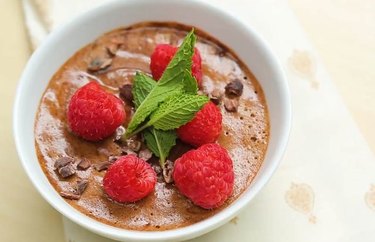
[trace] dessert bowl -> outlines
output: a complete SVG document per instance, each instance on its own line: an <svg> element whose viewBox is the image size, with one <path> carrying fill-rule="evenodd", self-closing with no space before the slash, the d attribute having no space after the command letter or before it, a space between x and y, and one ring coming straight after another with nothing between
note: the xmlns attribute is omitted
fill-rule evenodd
<svg viewBox="0 0 375 242"><path fill-rule="evenodd" d="M80 16L53 32L30 59L23 73L18 87L14 109L14 136L18 152L24 168L35 187L48 202L63 215L80 225L98 234L114 239L124 241L173 241L190 239L210 231L227 222L249 203L270 178L280 161L286 146L290 128L290 99L286 80L281 67L275 56L262 38L253 30L228 13L201 1L184 1L162 0L156 1L138 0L113 1L90 11ZM97 221L83 214L68 204L54 189L43 172L38 161L34 144L34 120L41 97L50 79L60 66L78 50L95 39L102 34L117 28L145 21L172 21L194 26L207 32L232 49L251 70L261 85L267 101L270 123L270 136L266 156L261 168L247 190L234 202L215 215L207 219L189 226L171 230L151 232L147 231L134 231L113 227Z"/></svg>

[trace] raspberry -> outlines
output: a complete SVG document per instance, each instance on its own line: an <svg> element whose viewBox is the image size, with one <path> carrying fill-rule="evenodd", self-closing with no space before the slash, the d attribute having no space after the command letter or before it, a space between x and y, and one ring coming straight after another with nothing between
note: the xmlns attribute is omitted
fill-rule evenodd
<svg viewBox="0 0 375 242"><path fill-rule="evenodd" d="M67 119L70 129L77 135L89 141L99 141L111 135L125 120L125 111L123 102L118 98L112 94L107 92L103 89L95 82L90 82L77 90L71 98L68 106Z"/></svg>
<svg viewBox="0 0 375 242"><path fill-rule="evenodd" d="M177 133L180 139L186 143L190 144L196 147L208 143L212 143L216 141L220 134L222 129L222 117L221 113L219 109L216 105L211 102L206 103L201 110L197 112L195 116L191 121L177 129Z"/></svg>
<svg viewBox="0 0 375 242"><path fill-rule="evenodd" d="M217 144L207 144L197 148L199 149L189 151L175 161L173 176L175 183L180 192L191 200L195 204L206 209L216 208L222 205L232 193L234 182L234 174L232 161L226 150Z"/></svg>
<svg viewBox="0 0 375 242"><path fill-rule="evenodd" d="M139 200L147 196L154 188L157 179L156 174L151 165L134 155L128 155L119 157L116 162L110 166L103 179L103 186L104 190L109 197L118 202L134 202Z"/></svg>
<svg viewBox="0 0 375 242"><path fill-rule="evenodd" d="M155 80L159 80L161 77L165 69L175 54L178 48L168 44L160 44L158 45L157 45L154 51L151 56L151 60L150 67L153 77ZM192 58L192 75L196 78L198 85L199 86L200 86L202 78L201 58L199 50L196 47L194 50L194 54Z"/></svg>

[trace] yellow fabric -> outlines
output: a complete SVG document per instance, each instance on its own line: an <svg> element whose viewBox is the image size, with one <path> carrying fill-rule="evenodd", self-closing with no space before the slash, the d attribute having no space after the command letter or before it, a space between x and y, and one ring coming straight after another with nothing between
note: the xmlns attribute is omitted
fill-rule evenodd
<svg viewBox="0 0 375 242"><path fill-rule="evenodd" d="M361 134L360 129L375 152L375 130L372 126L375 120L375 53L375 3L371 0L356 1L294 0L289 1L275 0L256 1L236 0L226 1L210 0L233 11L259 31L269 41L284 65L290 82L294 108L293 130L286 156L279 169L265 188L236 219L217 230L194 241L355 241L375 241L375 175L375 160ZM60 215L44 201L32 186L22 169L14 147L11 126L11 110L17 81L30 53L24 24L21 2L11 0L1 0L0 5L0 20L1 32L0 45L1 63L0 113L1 117L0 134L0 168L4 172L0 177L0 193L3 199L0 205L0 241L23 241L34 242L53 241L64 242L63 228ZM40 7L39 14L45 13L44 23L47 30L52 29L70 16L86 9L85 4L94 1L24 0ZM82 242L88 241L93 242L104 240L66 221L66 231L69 238ZM350 111L346 110L334 84L338 89ZM317 52L309 45L308 38L314 42ZM333 84L322 65L326 67L333 78ZM307 36L300 27L299 22L304 26ZM38 44L38 38L34 37L34 45ZM40 37L39 42L43 37L43 32L39 31ZM359 123L360 131L352 119ZM322 57L322 61L317 58L317 53Z"/></svg>

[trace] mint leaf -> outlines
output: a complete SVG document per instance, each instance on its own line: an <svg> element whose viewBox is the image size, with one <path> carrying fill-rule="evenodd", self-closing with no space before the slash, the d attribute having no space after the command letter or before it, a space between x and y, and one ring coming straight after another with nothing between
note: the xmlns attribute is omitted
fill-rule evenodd
<svg viewBox="0 0 375 242"><path fill-rule="evenodd" d="M184 70L184 75L183 79L184 89L186 93L197 94L198 88L197 80L192 76L190 69L188 70Z"/></svg>
<svg viewBox="0 0 375 242"><path fill-rule="evenodd" d="M177 79L180 81L183 79L177 78L175 77L180 76L185 76L185 71L191 72L192 64L192 57L194 53L194 46L196 41L196 37L194 34L194 29L187 34L187 35L181 45L178 49L175 55L170 62L166 68L164 72L159 81L159 84L162 85L166 84Z"/></svg>
<svg viewBox="0 0 375 242"><path fill-rule="evenodd" d="M158 109L151 115L149 120L146 125L149 126L153 125L155 129L167 130L174 129L180 127L188 122L194 117L195 113L199 111L205 103L209 102L209 98L206 96L195 95L189 94L181 94L173 96L160 105Z"/></svg>
<svg viewBox="0 0 375 242"><path fill-rule="evenodd" d="M152 151L154 155L160 158L160 164L163 168L167 156L168 156L171 149L176 143L177 134L174 130L165 131L161 130L157 130L152 127L146 129L143 134L148 148ZM134 103L136 108L142 103L151 90L155 87L157 82L153 80L153 79L146 75L138 72L134 78L133 90L132 90L134 98Z"/></svg>
<svg viewBox="0 0 375 242"><path fill-rule="evenodd" d="M147 129L146 129L143 134L146 141L146 143L148 147L155 155L156 156L160 158L160 164L163 169L164 167L165 161L168 156L171 149L176 143L177 136L175 131L173 130L164 131L162 130L157 130L152 127Z"/></svg>
<svg viewBox="0 0 375 242"><path fill-rule="evenodd" d="M132 91L134 99L135 108L138 108L143 101L150 92L156 85L157 82L155 81L150 77L145 74L137 72L133 80L133 87Z"/></svg>
<svg viewBox="0 0 375 242"><path fill-rule="evenodd" d="M143 134L148 148L152 151L154 155L160 158L160 164L163 169L165 161L168 156L171 149L176 143L177 134L174 130L165 131L161 130L157 130L152 127L146 129ZM146 75L138 72L134 78L133 90L134 102L136 108L141 104L149 93L156 85L156 81Z"/></svg>
<svg viewBox="0 0 375 242"><path fill-rule="evenodd" d="M138 128L140 124L144 122L145 120L154 110L158 108L159 104L169 97L177 94L181 93L181 85L177 86L173 89L167 86L160 86L156 85L151 91L142 103L140 104L128 126L125 135L126 137L130 137L149 126L142 126Z"/></svg>
<svg viewBox="0 0 375 242"><path fill-rule="evenodd" d="M158 107L160 103L166 100L166 99L183 91L190 92L194 89L191 76L187 75L186 72L191 70L192 62L192 58L194 51L194 46L196 38L192 30L186 37L173 58L167 67L159 81L144 99L139 105L130 122L125 133L125 137L129 137L143 130L149 126L145 125L139 127L154 110Z"/></svg>

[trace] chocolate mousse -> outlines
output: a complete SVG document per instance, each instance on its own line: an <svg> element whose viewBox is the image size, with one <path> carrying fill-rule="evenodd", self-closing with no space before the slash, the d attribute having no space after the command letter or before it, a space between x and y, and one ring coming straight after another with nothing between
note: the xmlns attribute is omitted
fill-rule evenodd
<svg viewBox="0 0 375 242"><path fill-rule="evenodd" d="M148 148L142 135L136 135L125 141L122 138L135 110L132 91L134 77L137 72L150 73L150 57L157 44L169 44L178 46L192 27L170 22L145 22L111 31L100 36L94 41L76 52L52 77L41 99L35 122L35 146L41 167L52 185L69 204L84 214L106 224L125 229L145 231L158 231L179 228L193 224L214 215L232 203L248 188L261 166L267 149L269 137L269 120L266 101L261 87L252 73L230 48L206 33L195 28L197 39L195 47L199 50L202 60L202 79L199 92L207 95L218 107L222 115L222 130L217 143L226 149L233 162L234 180L233 192L221 207L210 209L201 208L180 193L174 184L172 174L174 161L193 147L178 140L167 158L164 169L160 167L158 159ZM90 81L97 83L107 91L115 95L123 100L126 117L122 126L118 127L112 136L96 142L88 141L75 135L68 125L67 112L69 101L75 92ZM103 178L109 168L120 156L133 154L149 163L157 175L156 185L151 194L136 202L128 203L117 203L103 191Z"/></svg>

